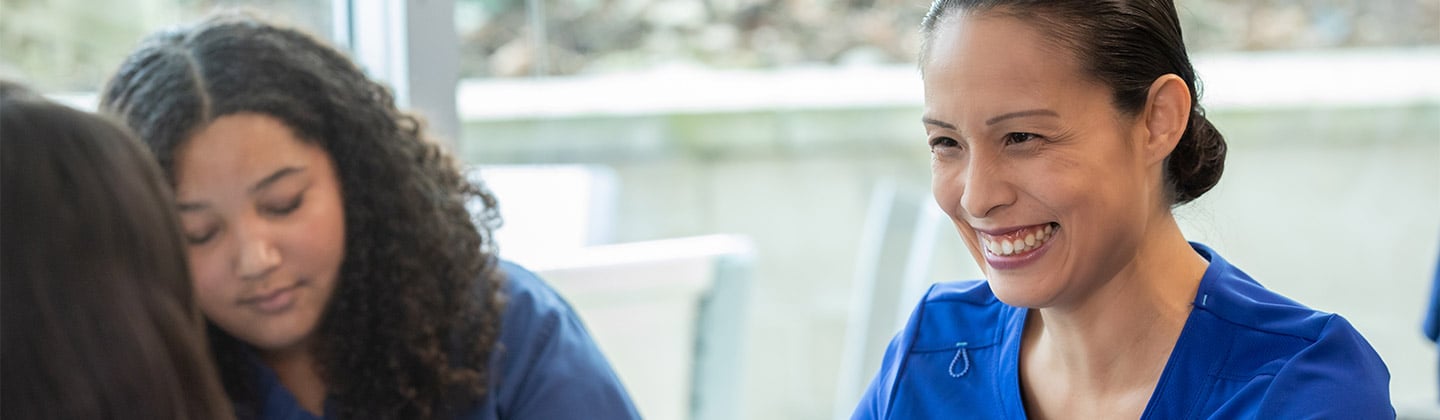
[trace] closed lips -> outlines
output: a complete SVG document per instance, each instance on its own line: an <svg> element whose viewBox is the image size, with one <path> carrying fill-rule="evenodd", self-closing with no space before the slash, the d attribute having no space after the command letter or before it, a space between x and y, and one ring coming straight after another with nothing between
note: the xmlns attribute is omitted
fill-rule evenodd
<svg viewBox="0 0 1440 420"><path fill-rule="evenodd" d="M297 284L264 293L257 294L247 298L241 299L239 303L244 304L255 304L267 301L275 298L286 292L290 291L298 287L301 284Z"/></svg>

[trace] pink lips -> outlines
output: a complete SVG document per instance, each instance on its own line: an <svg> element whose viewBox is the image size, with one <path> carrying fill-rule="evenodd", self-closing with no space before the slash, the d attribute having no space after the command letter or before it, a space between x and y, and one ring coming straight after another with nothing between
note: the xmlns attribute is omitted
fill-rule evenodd
<svg viewBox="0 0 1440 420"><path fill-rule="evenodd" d="M244 305L250 306L262 313L269 314L274 314L283 312L289 309L295 302L297 293L300 283L292 286L284 288L268 293L250 298L243 299L239 302Z"/></svg>
<svg viewBox="0 0 1440 420"><path fill-rule="evenodd" d="M1058 235L1060 230L1057 226L1049 238L1034 248L1024 252L1010 255L998 255L988 249L984 249L984 240L981 241L982 249L981 251L988 265L994 269L1005 270L1018 269L1032 264L1045 254L1053 240L1054 235ZM1016 228L985 230L976 228L976 231L995 237L1013 233L1025 228Z"/></svg>

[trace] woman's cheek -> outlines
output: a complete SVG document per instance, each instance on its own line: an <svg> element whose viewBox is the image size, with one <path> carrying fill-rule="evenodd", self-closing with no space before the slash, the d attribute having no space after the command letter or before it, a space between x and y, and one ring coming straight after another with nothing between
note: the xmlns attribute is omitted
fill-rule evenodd
<svg viewBox="0 0 1440 420"><path fill-rule="evenodd" d="M206 252L192 252L189 255L192 282L195 296L204 309L208 306L212 306L215 302L223 300L225 282L223 274L223 266L214 256Z"/></svg>
<svg viewBox="0 0 1440 420"><path fill-rule="evenodd" d="M958 176L960 170L955 163L936 160L932 169L932 191L937 203L945 213L952 217L957 217L953 210L958 209L959 200L964 191L964 183Z"/></svg>

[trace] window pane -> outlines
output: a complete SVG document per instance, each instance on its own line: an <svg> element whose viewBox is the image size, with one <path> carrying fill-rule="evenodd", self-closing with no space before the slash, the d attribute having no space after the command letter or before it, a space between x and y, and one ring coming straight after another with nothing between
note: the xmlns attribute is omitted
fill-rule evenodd
<svg viewBox="0 0 1440 420"><path fill-rule="evenodd" d="M906 0L784 1L730 0L659 0L639 1L595 0L458 0L456 18L462 46L462 77L553 75L620 72L670 65L689 65L733 69L770 68L811 64L837 64L851 62L906 63L913 60L919 45L914 30L925 10L925 3ZM543 16L530 16L538 7Z"/></svg>
<svg viewBox="0 0 1440 420"><path fill-rule="evenodd" d="M1320 1L1308 0L1178 0L1177 5L1187 41L1193 50L1270 50L1433 45L1440 42L1440 0L1339 0Z"/></svg>
<svg viewBox="0 0 1440 420"><path fill-rule="evenodd" d="M457 0L456 24L461 37L461 77L498 77L620 72L677 64L729 69L768 68L802 65L836 65L854 63L910 64L915 60L919 39L915 32L929 2L908 0ZM1192 51L1430 45L1440 42L1440 0L1323 1L1303 0L1180 0L1177 5Z"/></svg>
<svg viewBox="0 0 1440 420"><path fill-rule="evenodd" d="M322 36L329 37L331 22L331 0L140 0L118 1L68 0L0 0L0 76L20 80L44 92L81 92L98 90L123 59L145 35L164 27L195 21L213 10L238 7L247 7L258 12L308 29Z"/></svg>

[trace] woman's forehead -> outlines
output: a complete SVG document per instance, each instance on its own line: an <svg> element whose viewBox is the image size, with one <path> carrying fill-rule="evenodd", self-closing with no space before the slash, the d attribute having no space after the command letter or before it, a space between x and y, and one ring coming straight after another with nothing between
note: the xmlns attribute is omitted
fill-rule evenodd
<svg viewBox="0 0 1440 420"><path fill-rule="evenodd" d="M234 114L218 118L181 144L175 153L176 193L183 196L221 187L234 187L238 184L257 182L275 171L288 167L307 167L324 158L325 151L300 139L278 119L260 114Z"/></svg>
<svg viewBox="0 0 1440 420"><path fill-rule="evenodd" d="M1042 31L1019 19L1001 15L968 15L944 21L936 30L928 59L923 66L927 115L940 119L972 114L997 114L1022 109L1053 108L1095 95L1104 96L1104 91L1094 89L1093 82L1086 78L1073 54L1063 50ZM991 117L983 115L973 115L982 121Z"/></svg>
<svg viewBox="0 0 1440 420"><path fill-rule="evenodd" d="M970 77L1022 78L1033 75L1036 70L1049 70L1049 76L1068 74L1079 77L1081 69L1074 51L1064 47L1067 43L1057 42L1051 32L1042 30L1034 23L1006 15L980 14L947 19L937 26L929 45L930 49L927 59L921 66L927 79L935 72L953 73L959 71Z"/></svg>

